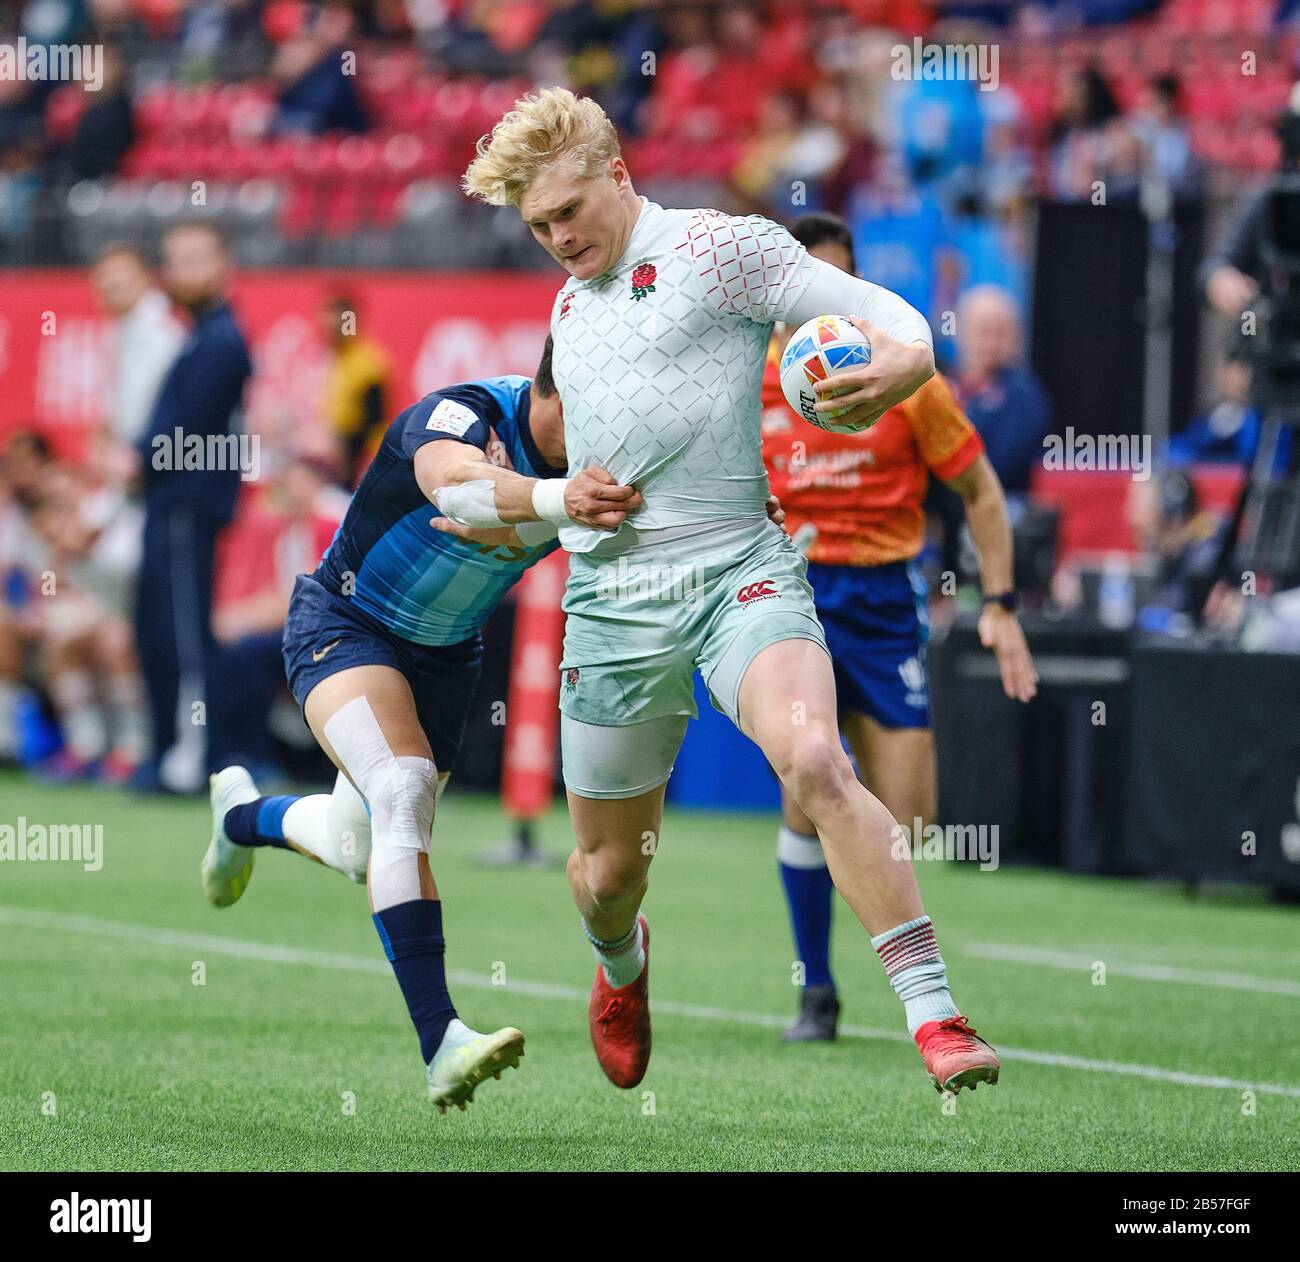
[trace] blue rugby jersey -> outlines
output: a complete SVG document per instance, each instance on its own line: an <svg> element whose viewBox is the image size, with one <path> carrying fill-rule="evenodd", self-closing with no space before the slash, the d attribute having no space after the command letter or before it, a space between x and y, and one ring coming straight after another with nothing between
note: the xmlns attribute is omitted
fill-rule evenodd
<svg viewBox="0 0 1300 1262"><path fill-rule="evenodd" d="M524 570L558 546L554 540L535 548L478 545L435 530L428 522L441 514L418 487L413 466L414 453L427 442L446 439L468 443L487 451L498 441L512 469L526 477L563 477L564 470L550 467L541 456L528 426L531 379L521 376L505 376L454 385L434 392L401 413L388 428L379 451L356 490L346 514L314 577L332 592L346 598L399 637L423 645L450 645L473 636Z"/></svg>

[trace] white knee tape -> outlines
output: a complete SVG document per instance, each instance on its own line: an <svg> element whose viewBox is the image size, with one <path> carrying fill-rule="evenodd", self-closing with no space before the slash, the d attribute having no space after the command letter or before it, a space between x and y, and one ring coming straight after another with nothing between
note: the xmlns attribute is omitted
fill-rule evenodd
<svg viewBox="0 0 1300 1262"><path fill-rule="evenodd" d="M394 756L367 700L362 696L342 706L323 726L326 738L371 808L371 893L376 911L420 897L417 856L428 851L439 779L434 762L422 757Z"/></svg>

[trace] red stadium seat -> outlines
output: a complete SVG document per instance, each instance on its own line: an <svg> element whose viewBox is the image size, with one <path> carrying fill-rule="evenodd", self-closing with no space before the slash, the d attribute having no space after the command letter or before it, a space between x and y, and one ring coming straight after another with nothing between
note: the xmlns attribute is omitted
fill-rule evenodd
<svg viewBox="0 0 1300 1262"><path fill-rule="evenodd" d="M356 231L365 222L366 214L367 191L363 185L354 183L337 185L327 190L318 225L323 234L333 237L344 237Z"/></svg>
<svg viewBox="0 0 1300 1262"><path fill-rule="evenodd" d="M280 219L280 230L288 240L297 240L309 233L315 226L316 217L317 189L315 182L297 177L291 181Z"/></svg>

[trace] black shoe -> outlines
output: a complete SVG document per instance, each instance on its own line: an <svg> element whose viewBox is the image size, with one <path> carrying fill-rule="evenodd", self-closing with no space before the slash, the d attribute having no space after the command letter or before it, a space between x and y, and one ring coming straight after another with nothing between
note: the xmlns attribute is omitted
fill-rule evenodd
<svg viewBox="0 0 1300 1262"><path fill-rule="evenodd" d="M831 1041L835 1039L840 1006L835 989L832 985L802 988L800 1014L796 1021L783 1032L783 1041L792 1042Z"/></svg>

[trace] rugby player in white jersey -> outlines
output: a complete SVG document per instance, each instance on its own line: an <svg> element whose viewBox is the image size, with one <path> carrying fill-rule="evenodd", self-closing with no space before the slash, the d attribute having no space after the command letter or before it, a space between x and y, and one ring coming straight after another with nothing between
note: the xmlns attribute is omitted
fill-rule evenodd
<svg viewBox="0 0 1300 1262"><path fill-rule="evenodd" d="M567 866L571 888L598 962L589 1015L595 1053L610 1081L628 1089L641 1081L649 1062L648 927L640 908L660 830L665 787L693 705L693 671L700 669L714 703L756 742L821 837L834 883L872 937L936 1089L950 1092L997 1080L1000 1061L955 1007L930 919L925 914L908 854L891 852L892 816L857 779L840 743L833 671L800 554L765 512L768 487L760 443L760 388L771 327L834 312L852 318L872 343L871 365L830 379L819 411L851 406L842 423L872 423L934 374L931 332L922 316L896 295L811 257L784 228L759 216L732 217L713 210L667 210L636 194L613 126L598 105L560 88L522 98L482 141L462 183L467 193L493 206L514 205L541 246L570 274L553 307L554 373L563 405L570 471L599 466L642 495L642 505L613 533L561 524L560 541L571 554L561 696L563 766L577 844ZM548 516L564 482L539 483L533 499L539 516Z"/></svg>

